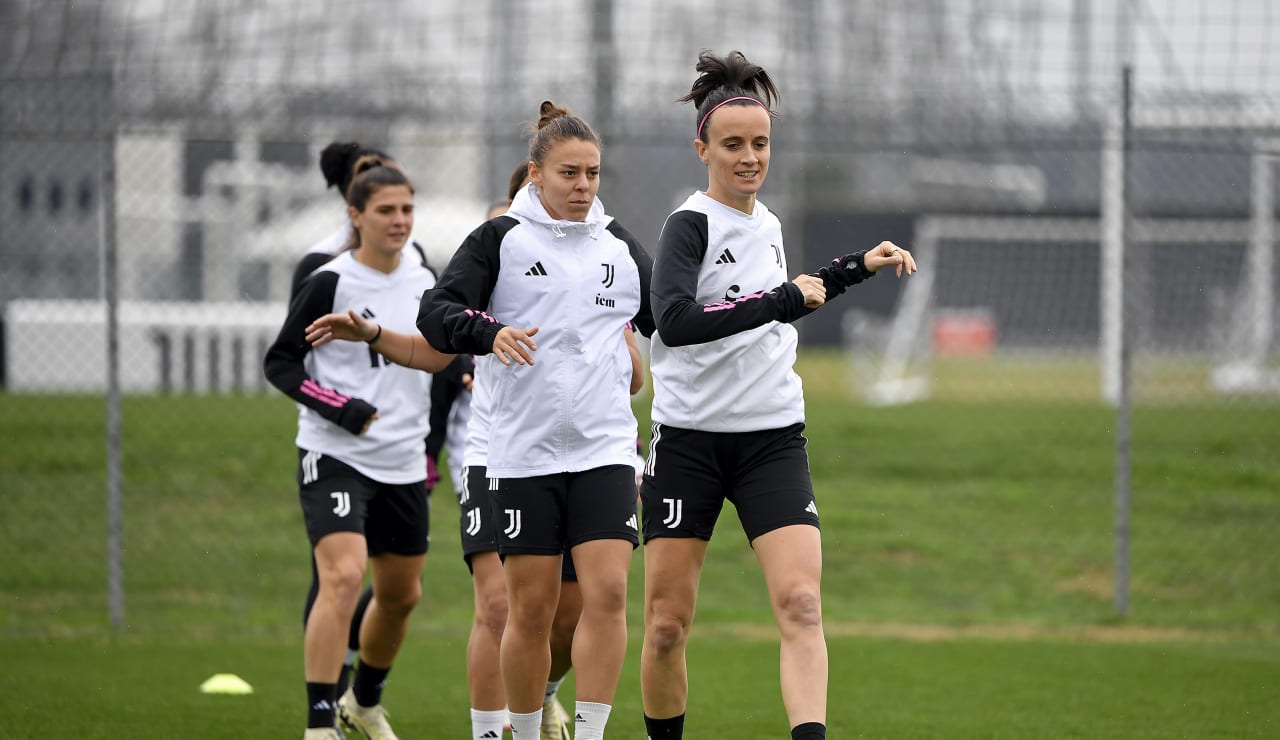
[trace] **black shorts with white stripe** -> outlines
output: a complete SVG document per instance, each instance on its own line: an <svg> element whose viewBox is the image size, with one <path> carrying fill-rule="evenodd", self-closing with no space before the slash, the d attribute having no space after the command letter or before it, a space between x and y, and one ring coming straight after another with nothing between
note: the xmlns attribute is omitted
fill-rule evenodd
<svg viewBox="0 0 1280 740"><path fill-rule="evenodd" d="M320 453L299 449L298 483L300 500L308 535L313 547L326 535L337 532L353 532L364 536L370 557L387 553L409 556L426 554L429 544L429 494L423 481L405 484L388 484L371 479L343 462Z"/></svg>
<svg viewBox="0 0 1280 740"><path fill-rule="evenodd" d="M606 539L621 539L638 546L638 528L634 467L627 465L612 465L579 472L560 473L524 478L490 479L491 504L497 529L496 534L501 554L560 554L583 542Z"/></svg>
<svg viewBox="0 0 1280 740"><path fill-rule="evenodd" d="M472 573L472 557L477 554L498 551L496 532L493 523L496 519L493 513L491 494L489 490L490 482L486 475L488 467L480 465L464 466L462 479L464 490L459 492L460 528L463 558ZM562 564L562 581L577 581L571 554L566 551Z"/></svg>
<svg viewBox="0 0 1280 740"><path fill-rule="evenodd" d="M734 504L748 542L781 527L797 524L820 525L808 464L803 422L779 429L734 433L710 432L682 429L654 423L652 440L640 494L645 542L656 537L697 538L709 541L725 500Z"/></svg>

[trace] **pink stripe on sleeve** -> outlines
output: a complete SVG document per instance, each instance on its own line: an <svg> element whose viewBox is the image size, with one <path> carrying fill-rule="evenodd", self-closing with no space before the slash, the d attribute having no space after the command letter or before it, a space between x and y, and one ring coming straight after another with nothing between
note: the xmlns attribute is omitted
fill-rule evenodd
<svg viewBox="0 0 1280 740"><path fill-rule="evenodd" d="M300 389L302 393L311 397L328 405L339 408L345 405L350 399L349 397L341 394L334 390L321 386L312 379L307 379L302 384Z"/></svg>
<svg viewBox="0 0 1280 740"><path fill-rule="evenodd" d="M759 299L766 295L767 291L761 291L756 293L745 295L737 298L732 301L727 301L719 303L705 305L703 308L704 313L708 313L731 309L739 303L750 300Z"/></svg>

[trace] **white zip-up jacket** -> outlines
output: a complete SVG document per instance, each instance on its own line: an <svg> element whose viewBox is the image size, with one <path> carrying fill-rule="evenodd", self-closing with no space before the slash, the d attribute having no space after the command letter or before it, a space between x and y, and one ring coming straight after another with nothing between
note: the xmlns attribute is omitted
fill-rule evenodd
<svg viewBox="0 0 1280 740"><path fill-rule="evenodd" d="M697 191L668 217L661 234L652 285L653 314L658 327L651 346L651 370L654 384L653 421L673 427L710 432L742 432L781 428L805 420L801 378L794 371L798 335L790 323L813 311L806 307L802 291L789 279L780 220L757 200L752 214L746 214ZM862 251L842 257L813 274L824 281L827 301L874 274L865 270Z"/></svg>
<svg viewBox="0 0 1280 740"><path fill-rule="evenodd" d="M632 235L606 214L598 199L583 222L552 219L540 202L536 186L530 185L519 193L508 211L478 227L462 244L434 288L422 298L417 327L438 351L491 354L495 337L503 327L538 328L533 366L489 362L482 381L489 391L488 477L521 478L634 463L636 428L629 390L631 364L622 329L631 321L647 337L654 329L649 304L650 258Z"/></svg>

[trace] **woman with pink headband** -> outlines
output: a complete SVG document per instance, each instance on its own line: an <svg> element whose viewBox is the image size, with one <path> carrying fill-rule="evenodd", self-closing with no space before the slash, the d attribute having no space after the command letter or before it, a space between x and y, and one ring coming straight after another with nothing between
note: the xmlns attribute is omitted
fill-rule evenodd
<svg viewBox="0 0 1280 740"><path fill-rule="evenodd" d="M887 265L909 275L917 268L910 253L888 242L837 259L816 272L788 279L781 222L756 198L769 168L772 109L779 93L765 70L735 51L722 58L704 50L697 63L698 78L682 101L697 106L695 152L709 171L706 192L695 192L667 220L662 231L651 283L651 305L656 324L651 357L654 394L652 439L642 487L645 595L641 680L646 728L650 740L682 738L688 693L685 653L706 549L725 499L731 502L761 566L780 635L780 686L793 740L826 738L827 655L821 615L821 545L818 511L808 470L801 381L794 369L798 336L791 324ZM694 735L716 736L716 729L703 726Z"/></svg>

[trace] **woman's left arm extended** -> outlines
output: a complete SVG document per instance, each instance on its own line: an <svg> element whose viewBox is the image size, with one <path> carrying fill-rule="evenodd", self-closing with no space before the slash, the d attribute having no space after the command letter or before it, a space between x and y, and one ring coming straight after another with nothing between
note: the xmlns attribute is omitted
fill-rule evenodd
<svg viewBox="0 0 1280 740"><path fill-rule="evenodd" d="M396 364L429 372L437 372L448 366L455 356L441 352L432 347L422 335L397 332L365 319L352 309L345 313L329 313L315 320L306 328L306 338L315 348L336 339L350 341L365 341L377 352Z"/></svg>

